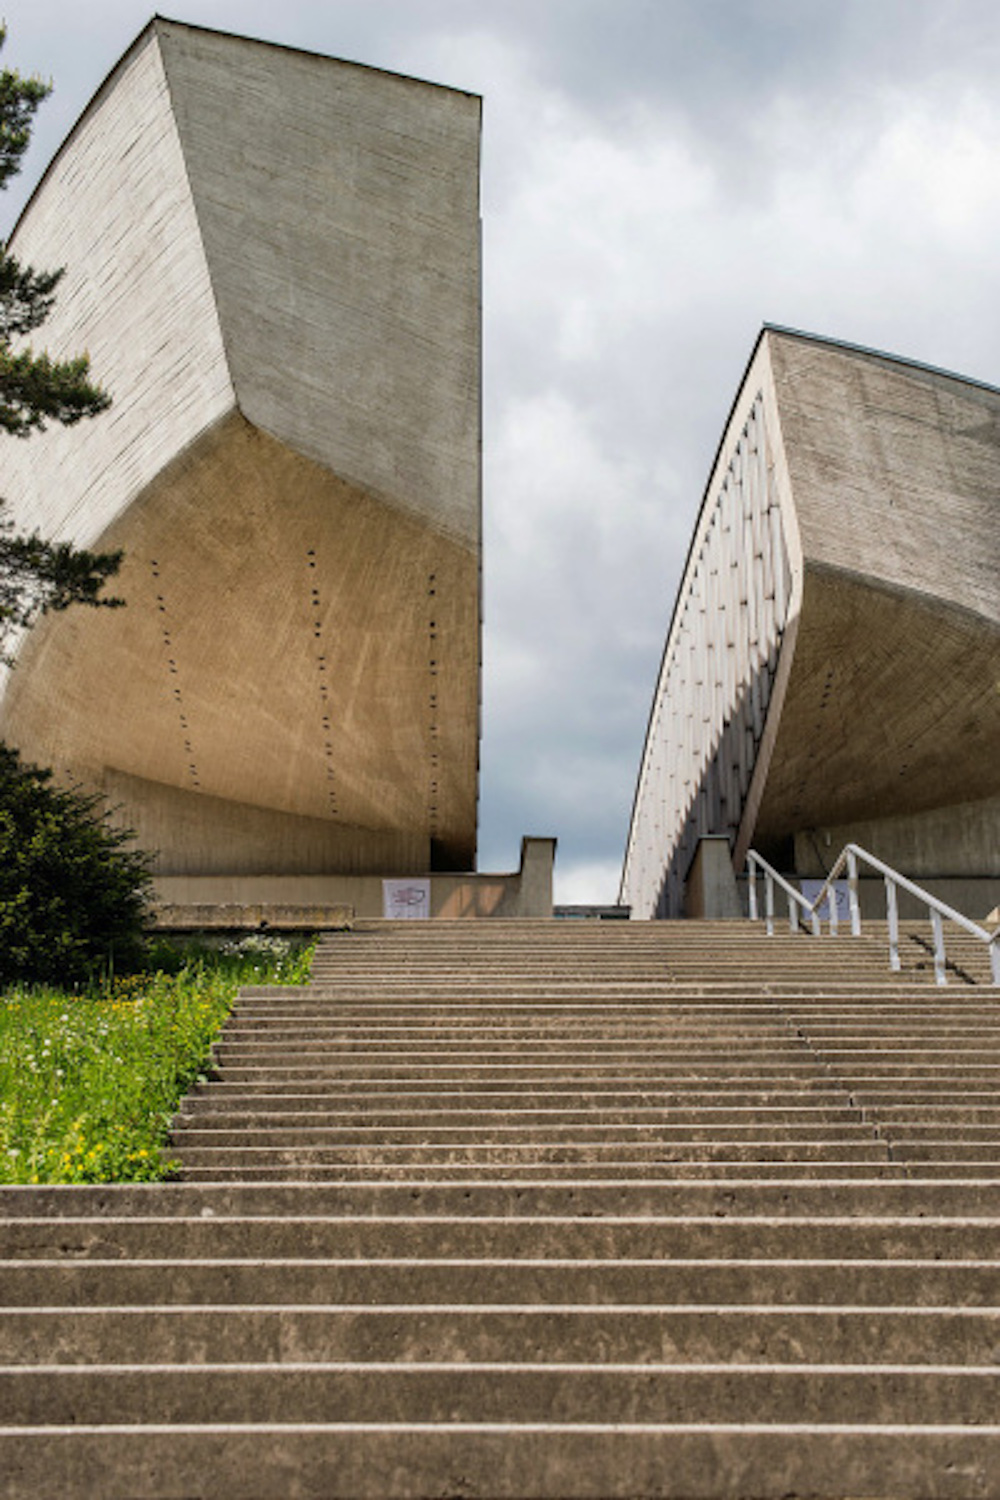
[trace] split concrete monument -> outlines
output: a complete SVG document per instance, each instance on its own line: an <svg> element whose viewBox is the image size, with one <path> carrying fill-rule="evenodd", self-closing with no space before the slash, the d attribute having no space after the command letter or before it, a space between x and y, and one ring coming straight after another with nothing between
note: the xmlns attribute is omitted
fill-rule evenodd
<svg viewBox="0 0 1000 1500"><path fill-rule="evenodd" d="M822 875L847 840L857 842L978 919L1000 901L1000 389L881 353L767 326L759 338L725 429L701 509L672 619L652 708L625 859L621 896L639 916L683 914L686 883L702 838L724 837L738 870L750 846L801 877Z"/></svg>
<svg viewBox="0 0 1000 1500"><path fill-rule="evenodd" d="M68 269L46 331L49 348L87 351L114 404L102 420L8 445L4 486L18 522L84 546L124 547L120 612L76 610L41 621L2 688L0 734L61 777L104 792L155 857L160 896L176 903L349 900L379 910L380 878L475 868L480 680L480 342L479 97L404 76L155 18L113 70L56 155L17 227L11 246L25 262ZM458 906L477 904L465 882Z"/></svg>

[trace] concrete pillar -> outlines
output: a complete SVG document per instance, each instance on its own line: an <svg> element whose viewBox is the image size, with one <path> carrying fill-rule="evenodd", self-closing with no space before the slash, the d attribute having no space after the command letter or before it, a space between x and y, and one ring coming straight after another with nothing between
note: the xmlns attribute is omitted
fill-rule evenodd
<svg viewBox="0 0 1000 1500"><path fill-rule="evenodd" d="M517 915L527 917L553 917L553 872L557 838L524 836L521 845L520 880Z"/></svg>
<svg viewBox="0 0 1000 1500"><path fill-rule="evenodd" d="M728 837L724 835L705 835L699 841L685 883L684 918L702 918L706 919L739 918L743 917L733 868Z"/></svg>

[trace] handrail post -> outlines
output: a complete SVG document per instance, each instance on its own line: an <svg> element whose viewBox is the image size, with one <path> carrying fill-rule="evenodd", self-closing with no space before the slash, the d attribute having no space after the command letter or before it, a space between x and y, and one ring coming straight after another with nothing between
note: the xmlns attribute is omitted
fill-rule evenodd
<svg viewBox="0 0 1000 1500"><path fill-rule="evenodd" d="M858 869L857 858L853 850L849 850L847 856L851 926L852 936L857 937L861 935L861 922L858 886Z"/></svg>
<svg viewBox="0 0 1000 1500"><path fill-rule="evenodd" d="M891 970L899 972L901 968L899 949L898 903L895 882L885 875L885 883Z"/></svg>
<svg viewBox="0 0 1000 1500"><path fill-rule="evenodd" d="M934 961L935 981L937 985L942 986L947 984L943 929L943 925L940 913L932 906L929 910L934 942Z"/></svg>
<svg viewBox="0 0 1000 1500"><path fill-rule="evenodd" d="M885 884L891 968L895 973L901 970L898 901L901 890L920 902L929 913L934 939L935 980L940 986L947 983L943 922L944 917L987 945L993 986L1000 990L1000 931L991 933L859 846L847 843L837 858L814 900L810 902L760 855L751 849L747 855L747 870L750 887L750 909L752 920L759 916L756 882L758 872L764 877L767 936L774 936L774 884L779 885L785 893L788 904L790 928L794 931L807 926L802 911L809 918L813 936L821 936L822 928L819 913L824 892L830 902L829 915L831 936L838 932L838 910L836 902L836 880L846 865L852 936L861 937L859 861L881 873Z"/></svg>

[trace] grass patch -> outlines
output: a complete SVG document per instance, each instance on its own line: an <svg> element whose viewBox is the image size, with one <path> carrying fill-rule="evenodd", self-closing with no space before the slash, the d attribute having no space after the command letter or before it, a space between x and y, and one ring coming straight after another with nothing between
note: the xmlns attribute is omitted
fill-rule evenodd
<svg viewBox="0 0 1000 1500"><path fill-rule="evenodd" d="M253 937L216 949L155 943L146 971L107 980L79 994L46 987L11 988L0 997L0 1184L136 1182L162 1180L174 1166L164 1151L169 1123L183 1094L203 1073L209 1050L242 984L305 983L314 949L277 939Z"/></svg>

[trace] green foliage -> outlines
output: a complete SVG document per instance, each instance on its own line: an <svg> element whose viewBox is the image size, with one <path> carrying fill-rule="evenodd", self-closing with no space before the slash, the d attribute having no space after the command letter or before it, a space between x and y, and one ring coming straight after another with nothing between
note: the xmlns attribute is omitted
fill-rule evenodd
<svg viewBox="0 0 1000 1500"><path fill-rule="evenodd" d="M8 348L0 350L0 429L14 436L26 436L33 430L44 430L48 418L71 426L85 416L95 415L110 406L110 397L88 381L89 359L85 355L61 362L52 360L48 354L35 355L30 348L14 353Z"/></svg>
<svg viewBox="0 0 1000 1500"><path fill-rule="evenodd" d="M21 765L16 752L0 744L0 983L14 979L75 983L109 964L129 961L136 953L149 882L144 857L126 848L128 835L110 827L97 808L97 799L54 787L49 772ZM50 313L62 271L40 272L21 264L0 245L0 433L24 437L53 421L67 426L107 408L110 397L90 382L86 355L62 360L10 343L37 328ZM102 587L119 566L121 553L91 553L37 534L18 535L0 500L0 663L12 665L13 641L46 610L62 610L74 603L115 606L123 601L100 598ZM50 91L50 85L6 69L0 73L0 189L19 170L35 110ZM0 25L0 47L7 33Z"/></svg>
<svg viewBox="0 0 1000 1500"><path fill-rule="evenodd" d="M0 253L0 430L22 437L54 420L66 426L105 410L111 401L107 394L89 380L89 358L83 354L63 361L52 359L47 353L35 354L29 347L11 351L10 340L41 326L53 306L55 290L64 272L36 272L31 266L23 266L4 249ZM32 119L38 106L51 91L51 85L6 69L0 72L0 189L20 170L22 158L29 143ZM0 48L6 39L6 27L0 27Z"/></svg>
<svg viewBox="0 0 1000 1500"><path fill-rule="evenodd" d="M233 938L210 944L201 939L166 938L154 935L147 941L143 969L173 975L183 972L220 974L237 984L305 984L308 980L315 943L307 943L266 933L252 933L238 939Z"/></svg>
<svg viewBox="0 0 1000 1500"><path fill-rule="evenodd" d="M30 140L31 123L36 109L51 91L52 86L37 77L26 79L14 71L3 69L0 73L0 188L6 186L7 181L20 170L21 160ZM0 48L6 40L6 26L0 23Z"/></svg>
<svg viewBox="0 0 1000 1500"><path fill-rule="evenodd" d="M51 772L23 764L15 751L0 743L0 982L82 983L98 973L132 964L141 953L141 931L150 885L146 856L129 847L130 833L113 827L98 809L99 798L53 785Z"/></svg>
<svg viewBox="0 0 1000 1500"><path fill-rule="evenodd" d="M0 433L24 438L53 421L69 426L110 406L110 396L90 380L89 361L85 354L61 360L22 344L15 348L11 344L40 326L51 311L63 270L39 272L22 264L0 245ZM118 570L121 553L91 553L45 539L36 533L26 537L17 536L0 500L0 662L11 664L10 639L48 609L62 609L73 603L115 606L122 601L99 597L103 583ZM18 170L29 140L34 111L51 90L51 85L6 69L0 73L0 189ZM0 48L7 35L0 25Z"/></svg>
<svg viewBox="0 0 1000 1500"><path fill-rule="evenodd" d="M147 1181L169 1176L173 1165L163 1152L169 1124L180 1098L205 1071L211 1045L242 983L300 983L306 980L313 950L269 938L264 948L235 945L228 951L175 947L160 940L150 954L149 971L110 979L81 996L54 989L13 989L0 997L0 1183L65 1183Z"/></svg>
<svg viewBox="0 0 1000 1500"><path fill-rule="evenodd" d="M0 340L5 344L12 338L26 334L44 322L55 302L55 290L64 273L60 270L49 273L35 273L31 267L23 268L13 256L5 255L0 265Z"/></svg>
<svg viewBox="0 0 1000 1500"><path fill-rule="evenodd" d="M6 649L6 642L31 625L41 612L64 610L76 602L114 608L120 607L124 601L116 597L99 598L100 591L107 579L116 573L122 557L122 552L94 553L74 548L68 543L47 541L36 532L26 536L17 534L12 522L4 516L4 502L0 499L0 663L13 665L12 653Z"/></svg>

